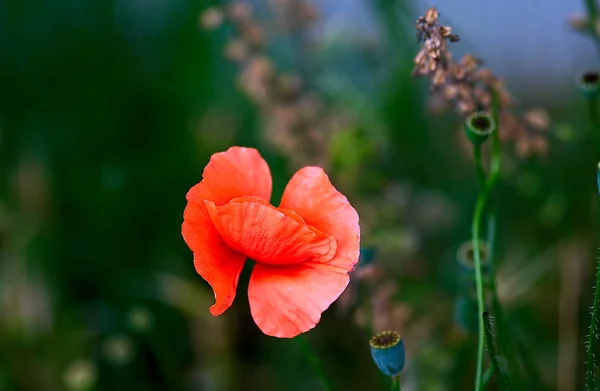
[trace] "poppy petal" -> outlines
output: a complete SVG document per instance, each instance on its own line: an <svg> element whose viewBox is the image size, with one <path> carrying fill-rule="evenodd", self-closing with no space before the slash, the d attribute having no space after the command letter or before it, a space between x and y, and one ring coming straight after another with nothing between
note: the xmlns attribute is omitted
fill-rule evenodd
<svg viewBox="0 0 600 391"><path fill-rule="evenodd" d="M272 189L272 180L268 165L256 149L241 147L231 147L227 151L213 154L203 173L203 181L208 191L206 199L213 201L218 207L237 197L246 196L258 196L269 202Z"/></svg>
<svg viewBox="0 0 600 391"><path fill-rule="evenodd" d="M329 263L342 268L351 271L358 260L360 248L360 235L359 218L355 209L351 206L346 197L337 191L321 167L304 167L294 174L285 189L280 206L294 211L300 215L306 223L325 233L335 237L337 244L337 252L334 259Z"/></svg>
<svg viewBox="0 0 600 391"><path fill-rule="evenodd" d="M327 264L313 261L285 267L270 266L256 263L251 275L248 290L250 308L253 319L262 332L267 335L282 338L292 338L315 327L319 321L322 313L342 294L349 282L349 277L345 269L340 268Z"/></svg>
<svg viewBox="0 0 600 391"><path fill-rule="evenodd" d="M336 252L336 242L334 238L308 226L301 217L292 211L276 208L259 197L239 197L224 205L218 206L212 201L205 201L208 212L216 229L225 243L231 248L260 263L275 265L289 265L316 259L330 260Z"/></svg>
<svg viewBox="0 0 600 391"><path fill-rule="evenodd" d="M230 248L224 243L209 216L202 200L210 194L203 181L193 187L188 193L188 203L184 211L184 221L182 227L182 234L187 244L194 253L194 265L198 274L211 285L214 292L216 303L210 307L211 314L216 316L221 314L230 307L235 297L239 276L243 268L246 257Z"/></svg>
<svg viewBox="0 0 600 391"><path fill-rule="evenodd" d="M194 254L194 263L196 271L210 284L214 291L216 302L210 309L211 313L216 316L222 313L230 307L235 297L238 280L245 261L245 256L231 249L224 243L209 216L204 201L209 200L218 205L225 204L235 197L246 196L256 196L266 200L270 199L272 184L269 167L256 149L242 147L231 147L227 151L214 154L204 170L202 181L190 189L186 197L188 202L184 212L184 222L182 226L182 236Z"/></svg>

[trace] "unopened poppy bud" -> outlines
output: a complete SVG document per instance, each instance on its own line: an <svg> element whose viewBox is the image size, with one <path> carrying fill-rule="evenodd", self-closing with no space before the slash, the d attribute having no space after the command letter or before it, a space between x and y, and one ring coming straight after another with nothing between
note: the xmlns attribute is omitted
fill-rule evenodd
<svg viewBox="0 0 600 391"><path fill-rule="evenodd" d="M475 145L480 145L484 143L489 136L495 131L496 125L492 116L485 112L478 112L471 115L466 119L465 126L465 132L468 139Z"/></svg>
<svg viewBox="0 0 600 391"><path fill-rule="evenodd" d="M406 356L404 344L400 334L395 331L389 330L387 331L383 331L372 337L370 341L371 353L373 360L378 368L387 376L391 377L396 376L401 372L405 364L405 356Z"/></svg>
<svg viewBox="0 0 600 391"><path fill-rule="evenodd" d="M457 252L457 260L460 268L462 272L468 275L473 275L475 269L474 264L475 256L472 240L469 240L460 245ZM488 251L487 244L480 240L479 243L479 252L482 270L482 272L486 272L489 266L488 261Z"/></svg>
<svg viewBox="0 0 600 391"><path fill-rule="evenodd" d="M600 73L597 71L587 71L577 76L577 83L586 96L590 98L596 98L600 90Z"/></svg>

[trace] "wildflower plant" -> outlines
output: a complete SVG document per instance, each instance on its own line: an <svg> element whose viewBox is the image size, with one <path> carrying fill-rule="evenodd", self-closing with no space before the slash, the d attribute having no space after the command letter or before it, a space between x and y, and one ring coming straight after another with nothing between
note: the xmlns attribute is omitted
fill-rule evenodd
<svg viewBox="0 0 600 391"><path fill-rule="evenodd" d="M493 192L499 177L502 153L501 148L502 141L516 141L518 154L546 153L546 143L531 126L532 113L520 119L513 113L512 106L513 102L502 81L488 69L481 67L481 61L468 54L458 63L454 61L449 49L450 44L461 39L451 32L453 28L439 24L439 11L435 8L429 8L424 15L418 18L416 24L417 39L423 44L414 61L413 76L426 76L430 78L431 92L439 94L456 108L458 115L464 118L464 132L472 147L476 176L479 187L479 194L476 201L471 227L470 253L472 257L477 307L477 331L478 339L474 390L478 391L488 383L490 377L484 377L484 351L487 344L489 354L495 356L494 342L490 327L486 327L486 290L492 295L492 308L502 334L502 339L511 367L511 376L519 376L509 331L496 292L494 269L494 251L496 236L496 216ZM483 245L480 239L482 221L486 208L488 217L486 257L487 277L485 286L482 257ZM495 357L491 357L492 361L491 369L505 390L509 381L507 375L499 370ZM484 170L482 146L491 138L489 173ZM463 316L465 302L458 300L456 312L459 316ZM464 257L459 256L459 262L464 269Z"/></svg>
<svg viewBox="0 0 600 391"><path fill-rule="evenodd" d="M473 54L455 56L468 34L432 8L405 24L409 3L400 1L359 2L370 10L346 25L330 24L315 0L245 0L157 2L42 2L19 2L0 7L2 36L0 120L0 245L0 390L158 391L217 390L437 390L566 391L598 389L597 364L600 312L600 258L593 276L591 250L600 231L600 164L593 184L591 174L600 156L600 67L579 68L565 79L577 99L554 95L551 118L545 109L520 103L493 65ZM587 15L571 19L571 26L600 50L600 13L596 0L583 0ZM587 111L580 128L560 121L571 101ZM576 134L583 144L559 145L549 136ZM425 128L435 123L435 136ZM362 28L366 18L374 29Z"/></svg>
<svg viewBox="0 0 600 391"><path fill-rule="evenodd" d="M360 231L357 213L345 197L335 189L322 169L318 167L305 167L298 171L289 182L278 208L269 204L271 193L271 175L267 164L255 149L234 147L225 152L214 154L204 171L203 180L188 192L182 234L194 254L194 264L197 271L213 288L216 302L209 310L216 317L233 305L238 280L247 257L255 261L248 289L251 313L258 327L267 335L283 338L292 338L315 327L324 311L342 294L349 282L349 273L357 263L359 255Z"/></svg>

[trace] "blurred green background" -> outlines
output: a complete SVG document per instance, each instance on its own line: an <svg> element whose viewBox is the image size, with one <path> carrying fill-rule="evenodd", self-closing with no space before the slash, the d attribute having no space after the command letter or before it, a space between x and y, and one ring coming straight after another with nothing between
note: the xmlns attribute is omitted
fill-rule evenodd
<svg viewBox="0 0 600 391"><path fill-rule="evenodd" d="M428 82L410 77L418 46L414 37L414 12L427 8L421 3L412 8L396 0L378 0L368 4L378 35L361 38L326 33L317 15L316 26L292 23L299 14L278 13L285 1L256 1L252 18L263 28L256 46L280 73L299 77L302 93L322 103L310 130L335 129L327 142L292 143L304 128L283 132L287 114L263 99L241 72L231 39L254 32L237 30L233 24L205 11L222 3L204 0L142 1L0 1L0 391L77 390L319 390L319 383L295 341L264 337L249 315L246 291L249 269L242 276L234 306L216 319L207 310L214 300L211 289L194 271L191 254L180 234L186 191L198 181L210 155L234 145L256 146L271 165L276 203L289 177L303 164L324 164L334 183L357 208L363 222L362 244L376 252L374 262L386 278L371 285L352 284L344 300L327 311L318 327L307 335L339 390L385 390L385 380L370 360L367 340L378 325L400 329L408 349L405 390L463 390L472 388L475 353L473 337L453 314L460 293L455 251L469 236L471 215L477 189L472 164L460 132L460 119L452 113L432 114L427 93ZM568 93L557 88L550 107L549 152L541 157L521 157L507 144L499 192L498 287L510 319L546 389L571 391L582 385L586 333L600 217L594 176L599 155L587 120L585 103L574 86ZM469 37L453 27L464 38L457 50L470 51L478 36ZM350 293L358 300L349 306Z"/></svg>

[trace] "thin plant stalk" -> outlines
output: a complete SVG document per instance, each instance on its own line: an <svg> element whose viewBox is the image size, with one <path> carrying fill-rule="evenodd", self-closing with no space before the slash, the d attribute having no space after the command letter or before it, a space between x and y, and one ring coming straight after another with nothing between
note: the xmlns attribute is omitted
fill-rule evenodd
<svg viewBox="0 0 600 391"><path fill-rule="evenodd" d="M485 311L484 295L483 290L483 280L481 267L480 244L479 238L481 221L483 212L490 193L495 186L499 176L500 164L501 148L498 129L499 123L499 111L497 94L494 93L494 109L493 116L496 124L496 128L492 134L492 158L490 166L490 173L478 195L473 216L472 227L472 241L474 257L475 279L478 313L478 339L476 368L475 387L475 391L480 391L482 382L485 338L484 324L482 315ZM481 156L476 154L474 156L479 156L479 162L474 163L481 166Z"/></svg>
<svg viewBox="0 0 600 391"><path fill-rule="evenodd" d="M490 317L488 313L484 311L482 317L484 324L484 330L486 339L486 343L488 348L488 354L490 358L491 364L492 369L498 380L499 391L510 390L510 385L508 379L506 375L502 369L498 361L496 348L494 342L492 333Z"/></svg>
<svg viewBox="0 0 600 391"><path fill-rule="evenodd" d="M482 389L485 389L491 379L493 372L492 367L490 366L488 367L487 367L483 374L482 379L482 386L481 384Z"/></svg>
<svg viewBox="0 0 600 391"><path fill-rule="evenodd" d="M598 17L598 8L595 0L584 0L587 16L588 21L589 19L588 33L592 38L597 49L600 55L600 37L595 29L596 23L595 23Z"/></svg>
<svg viewBox="0 0 600 391"><path fill-rule="evenodd" d="M476 173L479 186L480 190L481 188L482 190L485 185L486 176L483 167L482 163L481 150L481 145L474 145L473 152L474 156L474 161L476 169Z"/></svg>
<svg viewBox="0 0 600 391"><path fill-rule="evenodd" d="M487 229L488 261L489 287L491 294L492 304L492 308L497 324L497 334L498 344L503 350L509 367L513 376L518 372L519 365L515 345L516 335L511 330L511 326L506 320L504 313L497 294L495 271L495 259L496 225L497 220L496 217L494 200L490 197L488 200L488 220ZM528 377L532 377L535 375L528 372Z"/></svg>
<svg viewBox="0 0 600 391"><path fill-rule="evenodd" d="M600 257L597 258L596 275L596 280L594 290L594 294L588 338L586 346L586 380L587 390L591 391L595 390L595 374L594 370L595 368L594 347L596 338L598 338L597 325L600 309Z"/></svg>
<svg viewBox="0 0 600 391"><path fill-rule="evenodd" d="M390 390L393 391L401 391L401 388L400 375L391 377L391 385Z"/></svg>
<svg viewBox="0 0 600 391"><path fill-rule="evenodd" d="M478 338L477 357L476 368L475 391L480 391L481 389L483 367L484 339L485 338L483 317L481 315L485 311L484 304L483 281L482 275L480 249L479 236L481 216L485 205L485 187L484 191L480 192L476 205L472 225L472 240L474 257L475 279L477 300L478 326Z"/></svg>
<svg viewBox="0 0 600 391"><path fill-rule="evenodd" d="M332 383L326 374L321 361L311 347L308 340L304 334L303 334L293 339L298 341L307 359L313 370L319 379L325 391L333 391Z"/></svg>

